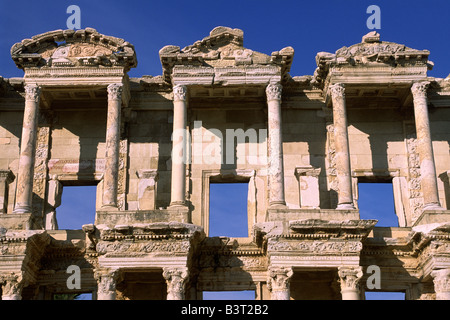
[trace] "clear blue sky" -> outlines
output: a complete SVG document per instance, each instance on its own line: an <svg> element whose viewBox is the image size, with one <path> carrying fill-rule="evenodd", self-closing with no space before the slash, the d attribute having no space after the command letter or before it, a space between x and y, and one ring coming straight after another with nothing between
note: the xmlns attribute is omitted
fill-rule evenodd
<svg viewBox="0 0 450 320"><path fill-rule="evenodd" d="M436 77L446 77L450 72L449 46L450 24L450 1L445 0L413 1L389 0L375 0L267 1L263 0L193 1L158 1L130 0L124 1L64 0L42 1L30 0L14 1L0 0L0 77L23 77L23 71L16 68L10 57L10 49L13 44L34 35L57 29L66 29L67 7L73 4L81 7L81 28L92 27L101 33L122 38L134 45L137 52L138 67L129 72L130 77L139 77L143 75L158 75L162 73L158 52L163 46L171 44L183 47L203 38L217 25L243 29L244 33L244 47L268 54L290 45L296 50L291 72L291 76L312 75L316 67L315 62L316 53L322 51L334 52L341 47L359 43L363 35L370 31L365 25L369 15L365 11L370 4L378 5L381 10L381 40L404 44L415 49L427 49L431 51L430 59L435 63L435 68L428 75ZM65 198L70 196L69 187L63 195L63 203ZM89 217L84 223L94 222ZM71 217L77 213L66 213ZM363 214L373 215L374 211ZM385 209L375 209L379 212Z"/></svg>

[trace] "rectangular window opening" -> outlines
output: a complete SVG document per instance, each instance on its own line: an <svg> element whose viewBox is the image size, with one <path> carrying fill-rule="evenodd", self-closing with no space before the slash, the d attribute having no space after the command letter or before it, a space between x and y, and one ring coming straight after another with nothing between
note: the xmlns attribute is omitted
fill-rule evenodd
<svg viewBox="0 0 450 320"><path fill-rule="evenodd" d="M405 293L403 292L370 292L366 291L365 294L365 299L368 300L405 300Z"/></svg>
<svg viewBox="0 0 450 320"><path fill-rule="evenodd" d="M203 300L255 300L255 291L253 290L245 290L241 291L203 291Z"/></svg>
<svg viewBox="0 0 450 320"><path fill-rule="evenodd" d="M378 219L377 227L398 227L399 225L398 217L395 212L394 197L392 181L374 182L370 181L368 182L364 181L360 182L358 180L358 205L361 219Z"/></svg>
<svg viewBox="0 0 450 320"><path fill-rule="evenodd" d="M53 294L53 300L93 300L93 294L91 293L60 293L56 294Z"/></svg>
<svg viewBox="0 0 450 320"><path fill-rule="evenodd" d="M248 228L248 212L247 208L248 196L248 183L238 182L240 183L210 183L209 232L210 237L220 236L237 237L248 237L249 233Z"/></svg>
<svg viewBox="0 0 450 320"><path fill-rule="evenodd" d="M64 186L61 199L61 205L56 208L56 218L59 230L68 229L81 229L82 225L87 224L95 223L97 185L89 186Z"/></svg>

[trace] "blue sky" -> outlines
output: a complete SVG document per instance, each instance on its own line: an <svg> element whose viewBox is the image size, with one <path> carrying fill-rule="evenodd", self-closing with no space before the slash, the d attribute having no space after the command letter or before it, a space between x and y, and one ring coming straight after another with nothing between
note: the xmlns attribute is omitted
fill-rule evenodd
<svg viewBox="0 0 450 320"><path fill-rule="evenodd" d="M42 1L30 0L14 1L0 0L0 77L23 77L23 71L16 68L10 57L10 49L13 44L34 35L57 29L66 29L67 7L73 4L81 8L81 28L92 27L101 33L122 38L135 45L139 65L128 73L132 78L144 75L158 75L162 73L158 52L163 46L171 44L183 47L203 38L217 25L243 29L244 33L244 47L268 54L291 45L296 51L290 74L294 76L312 75L316 67L315 60L316 53L322 51L334 52L341 47L359 43L363 35L370 31L365 24L370 15L365 12L369 5L378 5L381 10L381 27L379 31L382 40L400 43L416 49L427 49L431 51L429 59L435 63L435 67L428 75L436 77L446 77L450 72L450 61L448 57L450 28L449 20L450 10L450 0L431 0L427 1L375 0L267 1L263 0L193 1L160 1L130 0L124 1L64 0ZM67 187L63 195L63 203L71 203L70 196L70 191ZM94 200L86 198L77 204L95 203L95 193ZM78 212L66 212L67 217L75 216ZM94 222L89 215L83 223ZM67 228L73 228L73 222L67 221ZM366 207L374 209L374 204L367 204ZM366 191L360 190L360 198ZM386 210L377 208L378 213ZM84 212L94 210L85 208ZM381 192L372 190L367 193ZM369 216L375 213L367 212Z"/></svg>

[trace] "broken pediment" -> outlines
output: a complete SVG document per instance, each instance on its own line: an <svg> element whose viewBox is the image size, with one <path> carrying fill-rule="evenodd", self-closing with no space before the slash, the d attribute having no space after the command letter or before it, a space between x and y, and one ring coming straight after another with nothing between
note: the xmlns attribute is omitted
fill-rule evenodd
<svg viewBox="0 0 450 320"><path fill-rule="evenodd" d="M171 82L174 67L180 65L184 66L208 68L227 68L251 66L279 66L281 70L280 74L285 75L289 72L295 50L291 46L275 52L270 55L265 54L243 47L243 31L239 29L234 29L226 27L216 27L211 31L209 36L197 41L193 44L182 49L177 46L169 45L162 48L159 52L160 57L163 68L163 76L165 81Z"/></svg>
<svg viewBox="0 0 450 320"><path fill-rule="evenodd" d="M22 69L32 67L80 67L84 66L93 67L97 66L110 67L123 67L127 71L131 68L136 67L137 63L136 56L133 45L122 39L101 34L92 28L88 28L80 30L57 30L48 32L34 36L30 39L25 39L20 42L13 45L11 49L11 56L18 68Z"/></svg>
<svg viewBox="0 0 450 320"><path fill-rule="evenodd" d="M361 67L366 69L371 68L388 67L395 68L424 67L426 74L426 70L431 70L433 66L432 62L427 59L430 53L428 50L418 50L410 48L404 45L380 40L380 35L375 30L363 36L361 44L360 42L349 47L343 47L339 49L334 53L322 52L317 53L316 60L317 68L314 75L314 81L315 85L322 86L331 69L341 69L349 67L357 68Z"/></svg>

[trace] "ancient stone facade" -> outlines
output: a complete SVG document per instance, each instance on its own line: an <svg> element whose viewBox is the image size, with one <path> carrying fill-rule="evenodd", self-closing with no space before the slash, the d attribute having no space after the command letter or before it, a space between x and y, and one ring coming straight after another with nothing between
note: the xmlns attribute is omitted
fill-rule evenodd
<svg viewBox="0 0 450 320"><path fill-rule="evenodd" d="M186 48L170 45L159 50L163 76L128 77L127 72L138 64L134 47L124 40L101 34L94 29L50 31L12 45L11 57L24 74L23 78L0 79L0 279L2 299L51 299L55 293L93 292L96 299L202 299L202 291L254 290L256 299L364 299L365 290L405 292L407 299L450 299L450 153L450 79L437 79L426 75L432 66L428 52L381 40L375 31L363 37L362 42L330 53L321 52L316 55L317 68L313 76L290 76L295 50L289 46L269 55L244 48L242 30L217 26L210 35ZM210 184L218 182L248 182L248 238L209 237L210 209ZM79 230L58 230L58 212L63 188L72 185L97 185L95 224L80 224ZM377 220L359 219L358 181L392 182L398 227L377 227ZM68 266L79 266L80 287L68 287ZM379 287L369 288L373 269L380 271ZM223 138L231 129L233 134L231 144Z"/></svg>

